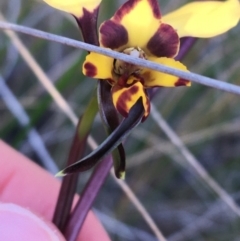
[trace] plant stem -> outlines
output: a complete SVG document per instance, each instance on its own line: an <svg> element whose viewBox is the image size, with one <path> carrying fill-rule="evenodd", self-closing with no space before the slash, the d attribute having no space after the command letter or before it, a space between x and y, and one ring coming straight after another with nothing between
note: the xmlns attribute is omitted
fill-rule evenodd
<svg viewBox="0 0 240 241"><path fill-rule="evenodd" d="M79 120L73 140L69 154L68 158L67 165L70 165L79 160L83 156L85 149L88 135L95 117L98 110L97 103L97 99L95 95L91 100L88 106L83 115ZM63 231L69 217L72 206L73 200L76 190L77 183L79 174L72 174L74 175L65 176L63 179L56 206L54 215L53 219L53 223L58 227L60 231Z"/></svg>
<svg viewBox="0 0 240 241"><path fill-rule="evenodd" d="M94 201L98 194L100 189L104 183L105 180L112 166L112 159L110 155L109 155L102 160L95 169L92 174L82 193L81 197L72 213L71 217L65 229L64 230L64 235L68 241L73 241L77 240L78 235L84 222L87 215L92 206Z"/></svg>
<svg viewBox="0 0 240 241"><path fill-rule="evenodd" d="M60 231L63 231L70 213L77 184L79 174L75 174L67 176L63 178L55 210L53 218L53 223L57 226ZM88 138L81 139L79 138L78 131L76 131L70 150L68 158L67 165L70 165L77 161L77 160L83 156L86 145L86 139ZM77 126L76 129L77 130L79 129L81 122L81 118L80 118Z"/></svg>

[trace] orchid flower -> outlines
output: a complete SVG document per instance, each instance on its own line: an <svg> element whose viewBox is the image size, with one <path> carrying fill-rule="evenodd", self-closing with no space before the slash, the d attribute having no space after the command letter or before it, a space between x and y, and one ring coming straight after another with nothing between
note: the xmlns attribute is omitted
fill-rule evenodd
<svg viewBox="0 0 240 241"><path fill-rule="evenodd" d="M115 137L119 140L125 135L126 131L126 126L130 127L136 125L137 121L133 118L129 118L124 125L120 123L119 117L117 111L114 106L111 99L109 86L109 84L101 81L98 86L98 99L99 111L102 118L103 123L109 136L113 131L114 133L112 137L108 142L109 144L108 153L111 149L114 165L115 173L118 178L123 178L125 173L125 152L122 143L118 141L118 146L111 140ZM97 20L99 8L101 0L71 0L67 2L59 0L43 0L48 4L58 9L69 13L73 15L77 22L79 26L83 36L84 41L91 44L99 45L97 33ZM100 158L101 154L93 152L90 156L91 160L84 161L82 170L88 169L95 164ZM123 127L117 131L116 129L119 125ZM86 135L85 138L81 137L81 139L86 141ZM141 104L139 104L141 110L143 109ZM85 145L82 141L79 145ZM88 115L85 110L84 116ZM132 115L135 115L135 110Z"/></svg>
<svg viewBox="0 0 240 241"><path fill-rule="evenodd" d="M104 21L100 26L98 35L96 27L98 12L101 0L71 0L67 1L59 0L43 0L50 5L56 8L70 13L74 16L78 23L82 32L85 42L93 44L139 58L145 59L179 69L184 71L188 71L186 66L174 59L178 54L180 46L180 38L186 36L207 38L216 36L225 32L237 25L240 15L240 7L239 0L213 1L192 2L162 17L157 0L128 0L118 9L111 19ZM116 176L122 178L125 174L125 159L124 150L120 144L123 139L140 121L144 121L148 116L150 112L150 103L147 91L148 88L157 87L167 87L190 86L190 82L171 75L159 72L145 68L96 53L92 52L87 55L83 64L82 71L86 76L99 79L99 107L101 115L106 125L110 127L109 136L101 145L86 157L62 170L56 175L65 175L69 173L87 170L97 163L103 156L112 151L118 146L119 156L120 159L114 163ZM120 125L118 124L117 111L126 118Z"/></svg>
<svg viewBox="0 0 240 241"><path fill-rule="evenodd" d="M168 14L162 18L157 0L130 0L121 6L111 19L102 23L99 29L99 38L100 46L140 58L147 59L151 61L179 69L184 70L188 69L181 63L173 59L178 53L180 45L179 38L184 36L203 37L212 37L225 32L237 24L240 16L239 0L229 0L224 2L212 1L196 2L188 4L177 10ZM144 68L105 56L92 52L87 56L83 66L83 73L87 76L108 81L112 87L111 91L113 103L115 107L124 117L128 116L129 111L141 96L145 112L143 120L149 115L150 109L150 102L147 94L146 89L158 86L171 87L184 85L189 86L190 82L171 75Z"/></svg>

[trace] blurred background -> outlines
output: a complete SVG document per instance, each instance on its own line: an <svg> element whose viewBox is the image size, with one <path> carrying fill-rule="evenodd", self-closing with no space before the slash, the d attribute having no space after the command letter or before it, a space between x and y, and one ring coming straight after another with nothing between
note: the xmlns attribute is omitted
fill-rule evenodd
<svg viewBox="0 0 240 241"><path fill-rule="evenodd" d="M173 145L161 127L161 122L166 121L182 140L195 159L236 202L240 204L240 96L193 83L191 87L166 88L158 91L153 100L153 115L135 129L125 143L127 158L127 168L126 181L151 215L166 238L171 241L209 240L234 241L240 240L240 218L214 192L207 182L203 181L198 175L198 171L189 164L189 160ZM0 29L0 137L10 145L52 172L64 167L75 129L71 121L59 108L39 81L36 71L19 53L8 36ZM90 79L82 75L81 68L86 52L63 45L21 34L17 34L21 40L76 114L80 116L96 87L96 80ZM198 39L182 61L192 72L240 85L240 47L239 40L240 24L226 34L210 39ZM123 240L129 241L144 240L153 241L157 239L136 209L110 175L94 203L94 210L114 241ZM42 1L24 0L0 1L0 16L11 22L78 40L81 40L81 34L73 18L69 15L51 8ZM99 18L99 23L112 16L114 12L124 1L103 0ZM183 0L159 0L162 14L173 10L187 2ZM97 116L91 134L100 143L106 138L99 115ZM90 171L81 175L79 184L80 193L91 173Z"/></svg>

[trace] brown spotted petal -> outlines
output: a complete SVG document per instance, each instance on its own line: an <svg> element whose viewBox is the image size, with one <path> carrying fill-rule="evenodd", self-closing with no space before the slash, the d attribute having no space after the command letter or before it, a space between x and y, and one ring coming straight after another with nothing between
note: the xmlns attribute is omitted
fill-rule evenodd
<svg viewBox="0 0 240 241"><path fill-rule="evenodd" d="M191 82L186 80L180 79L176 76L157 71L154 70L144 69L142 76L144 80L144 87L146 88L159 87L173 87L186 85L184 86L190 86ZM161 58L154 57L150 57L149 60L163 65L184 71L188 71L186 67L181 62L177 61L172 58L161 57Z"/></svg>
<svg viewBox="0 0 240 241"><path fill-rule="evenodd" d="M117 85L113 86L112 90L112 94L113 102L115 107L119 112L122 116L127 117L130 110L135 104L140 97L142 97L142 101L144 108L145 111L143 119L144 121L149 114L150 110L150 102L148 97L141 82L137 81L136 83L128 87L122 87Z"/></svg>
<svg viewBox="0 0 240 241"><path fill-rule="evenodd" d="M147 44L147 50L153 55L157 57L167 57L172 58L176 56L179 50L180 42L177 32L173 29L170 25L162 23L159 27L157 31L155 33L150 39Z"/></svg>
<svg viewBox="0 0 240 241"><path fill-rule="evenodd" d="M113 58L103 55L93 52L91 52L91 53L87 55L82 67L83 74L89 77L100 79L110 79L112 78L112 74Z"/></svg>

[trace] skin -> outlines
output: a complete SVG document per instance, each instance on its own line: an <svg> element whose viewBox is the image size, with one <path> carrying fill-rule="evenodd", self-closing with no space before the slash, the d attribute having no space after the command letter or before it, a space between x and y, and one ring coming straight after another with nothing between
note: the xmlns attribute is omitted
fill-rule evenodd
<svg viewBox="0 0 240 241"><path fill-rule="evenodd" d="M33 229L32 224L31 217L26 217L29 215L22 215L25 209L30 210L34 213L33 215L41 216L43 221L46 226L51 228L55 234L56 230L51 222L60 186L60 182L44 170L32 162L24 156L0 140L0 163L1 169L0 182L0 223L5 225L1 233L5 230L12 233L13 225L18 220L22 225L21 229L22 233L29 234L28 238L23 240L28 241L36 239L36 230L39 232L45 232L44 228L37 225L35 232L31 233ZM98 220L91 211L87 217L77 241L85 240L92 241L102 240L100 241L111 241ZM19 205L21 210L11 212L11 216L5 209L6 205L1 203L11 203ZM57 240L64 240L59 234ZM46 241L53 240L50 236ZM18 233L18 240L20 237Z"/></svg>

